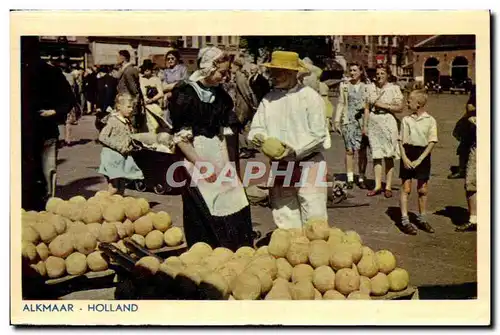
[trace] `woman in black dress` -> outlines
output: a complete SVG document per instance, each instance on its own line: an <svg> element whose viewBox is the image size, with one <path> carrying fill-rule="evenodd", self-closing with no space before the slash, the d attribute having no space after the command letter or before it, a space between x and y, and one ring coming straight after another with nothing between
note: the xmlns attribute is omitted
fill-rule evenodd
<svg viewBox="0 0 500 335"><path fill-rule="evenodd" d="M184 230L188 246L192 246L195 242L206 242L214 248L225 247L234 251L242 246L253 246L250 207L244 190L234 168L230 163L225 136L233 135L229 127L233 103L231 98L223 88L221 84L229 74L230 59L218 48L210 47L201 50L198 59L198 69L186 82L178 84L172 92L169 108L171 113L175 143L184 157L185 169L187 173L187 181L182 193ZM234 181L221 183L222 179ZM196 177L203 173L202 179Z"/></svg>

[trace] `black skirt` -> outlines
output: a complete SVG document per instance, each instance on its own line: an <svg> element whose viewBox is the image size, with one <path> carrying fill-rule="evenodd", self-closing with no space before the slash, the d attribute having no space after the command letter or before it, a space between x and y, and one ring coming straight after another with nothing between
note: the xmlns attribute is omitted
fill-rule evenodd
<svg viewBox="0 0 500 335"><path fill-rule="evenodd" d="M249 205L237 212L223 217L216 217L211 214L198 188L190 186L190 179L184 188L182 193L183 207L183 226L187 244L189 248L197 242L204 242L208 244L213 248L224 247L234 251L243 246L248 246L253 247L253 235L250 206Z"/></svg>
<svg viewBox="0 0 500 335"><path fill-rule="evenodd" d="M431 159L431 155L429 154L416 169L405 169L402 158L400 161L400 178L404 180L412 179L423 180L425 181L430 179ZM406 155L410 161L414 161L418 159L423 152L425 151L426 147L416 146L405 144L403 145Z"/></svg>

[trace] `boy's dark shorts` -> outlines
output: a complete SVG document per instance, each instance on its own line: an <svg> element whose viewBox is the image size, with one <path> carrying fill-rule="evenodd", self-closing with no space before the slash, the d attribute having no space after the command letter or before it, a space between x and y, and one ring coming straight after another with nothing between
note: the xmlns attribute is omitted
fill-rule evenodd
<svg viewBox="0 0 500 335"><path fill-rule="evenodd" d="M431 159L431 155L429 154L416 169L405 169L402 158L400 161L400 178L403 180L413 179L427 181L430 179ZM404 143L404 147L406 155L410 161L414 161L418 159L423 152L425 151L426 147L416 146L405 144Z"/></svg>

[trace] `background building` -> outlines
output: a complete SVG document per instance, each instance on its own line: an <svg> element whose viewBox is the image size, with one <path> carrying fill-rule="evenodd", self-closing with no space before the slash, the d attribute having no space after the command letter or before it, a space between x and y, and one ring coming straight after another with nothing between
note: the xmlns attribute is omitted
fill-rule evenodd
<svg viewBox="0 0 500 335"><path fill-rule="evenodd" d="M333 51L341 64L342 60L338 58L344 58L346 63L353 62L359 62L369 69L373 69L378 64L389 64L393 74L397 76L413 76L413 69L414 55L412 50L412 46L421 41L431 36L429 35L343 35L333 36Z"/></svg>
<svg viewBox="0 0 500 335"><path fill-rule="evenodd" d="M190 72L196 70L196 61L199 50L206 46L217 46L233 56L238 55L240 51L239 46L240 40L239 36L41 36L42 59L50 60L51 58L64 56L72 64L82 67L90 67L96 65L111 65L116 64L119 50L125 49L131 53L131 62L136 65L141 65L145 59L151 59L161 68L165 67L165 55L169 50L176 49L180 52L182 60Z"/></svg>
<svg viewBox="0 0 500 335"><path fill-rule="evenodd" d="M40 44L41 58L48 61L51 59L61 57L65 58L68 62L70 64L79 66L83 68L86 64L86 57L90 52L88 38L83 36L40 36Z"/></svg>
<svg viewBox="0 0 500 335"><path fill-rule="evenodd" d="M416 44L413 48L415 55L415 62L413 66L416 79L426 83L430 81L439 82L444 78L449 77L456 83L469 79L475 83L475 35L434 35Z"/></svg>
<svg viewBox="0 0 500 335"><path fill-rule="evenodd" d="M239 46L240 41L239 36L182 36L179 42L179 50L186 65L191 72L196 69L196 62L198 51L203 48L209 46L215 46L234 56L238 55L240 51Z"/></svg>
<svg viewBox="0 0 500 335"><path fill-rule="evenodd" d="M131 55L131 62L137 65L141 65L144 59L151 59L156 55L163 55L176 46L180 37L174 36L88 36L90 53L88 56L88 66L97 65L109 65L116 64L118 52L123 49L128 50ZM157 64L164 67L164 59L162 64Z"/></svg>

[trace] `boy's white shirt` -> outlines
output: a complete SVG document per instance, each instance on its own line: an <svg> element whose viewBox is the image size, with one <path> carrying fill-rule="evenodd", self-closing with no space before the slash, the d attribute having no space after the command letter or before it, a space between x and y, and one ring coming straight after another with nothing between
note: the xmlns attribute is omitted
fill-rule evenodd
<svg viewBox="0 0 500 335"><path fill-rule="evenodd" d="M431 115L424 111L421 115L417 115L417 113L413 113L404 117L401 123L401 129L399 139L404 144L408 144L416 146L426 147L431 142L438 142L437 127L437 122Z"/></svg>

